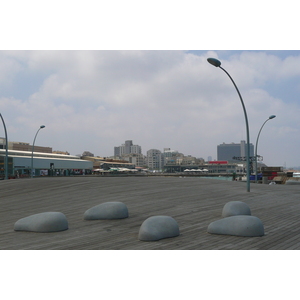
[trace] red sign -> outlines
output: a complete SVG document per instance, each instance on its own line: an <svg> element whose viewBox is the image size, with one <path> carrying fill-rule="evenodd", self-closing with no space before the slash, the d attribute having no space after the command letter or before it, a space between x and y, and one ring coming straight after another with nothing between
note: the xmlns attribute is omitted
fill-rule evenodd
<svg viewBox="0 0 300 300"><path fill-rule="evenodd" d="M228 161L209 161L209 164L228 164Z"/></svg>

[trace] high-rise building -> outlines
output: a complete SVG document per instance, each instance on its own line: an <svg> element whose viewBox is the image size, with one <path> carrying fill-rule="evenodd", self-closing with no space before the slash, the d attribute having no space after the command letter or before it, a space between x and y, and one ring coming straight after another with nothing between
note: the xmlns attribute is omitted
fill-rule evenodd
<svg viewBox="0 0 300 300"><path fill-rule="evenodd" d="M130 148L130 154L142 154L141 147L142 146L136 145L132 145Z"/></svg>
<svg viewBox="0 0 300 300"><path fill-rule="evenodd" d="M137 145L133 145L133 144L132 140L128 140L124 142L126 143L120 146L114 147L114 156L117 157L122 157L123 155L134 154L141 154L142 152L141 146Z"/></svg>
<svg viewBox="0 0 300 300"><path fill-rule="evenodd" d="M246 157L247 155L247 145L245 141L241 141L239 144L235 143L228 144L224 143L217 146L217 156L218 161L234 161L233 157ZM254 156L254 147L252 143L250 143L250 156Z"/></svg>
<svg viewBox="0 0 300 300"><path fill-rule="evenodd" d="M124 153L126 154L130 154L131 152L131 146L133 145L132 140L129 140L125 141L125 146Z"/></svg>

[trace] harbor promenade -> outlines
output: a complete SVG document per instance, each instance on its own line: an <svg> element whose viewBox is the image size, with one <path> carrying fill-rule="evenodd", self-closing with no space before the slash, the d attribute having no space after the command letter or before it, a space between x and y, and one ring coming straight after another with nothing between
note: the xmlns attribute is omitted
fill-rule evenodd
<svg viewBox="0 0 300 300"><path fill-rule="evenodd" d="M275 185L251 184L251 192L246 192L246 186L245 182L226 181L196 177L166 177L162 176L144 177L94 177L82 176L80 177L62 177L4 180L0 182L0 249L12 250L17 249L46 249L69 250L73 249L124 250L232 250L255 250L300 249L300 185ZM223 206L230 201L243 201L250 207L252 215L257 217L264 223L265 235L261 237L244 237L221 235L215 235L207 233L207 227L211 222L221 219ZM22 218L38 213L55 211L65 214L69 226L68 230L51 233L41 233L14 231L14 223ZM173 217L179 225L180 235L176 237L150 242L139 241L138 234L141 225L149 216L164 215ZM129 217L125 219L115 220L100 220L88 221L83 219L84 212L95 205L112 201L121 201L128 207Z"/></svg>

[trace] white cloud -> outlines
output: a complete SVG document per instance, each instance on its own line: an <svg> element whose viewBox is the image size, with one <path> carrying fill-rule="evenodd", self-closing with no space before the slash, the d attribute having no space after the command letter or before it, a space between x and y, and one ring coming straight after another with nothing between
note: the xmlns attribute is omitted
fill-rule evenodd
<svg viewBox="0 0 300 300"><path fill-rule="evenodd" d="M0 95L0 110L7 123L9 131L9 139L30 142L39 126L43 124L47 126L39 138L38 143L75 154L88 150L98 155L108 156L113 155L113 147L121 144L128 139L132 139L135 144L141 145L144 153L151 148L159 148L170 147L184 153L206 158L211 154L215 159L217 145L223 142L238 142L246 138L245 121L241 104L233 85L223 71L208 64L207 57L218 57L215 51L209 51L200 56L180 51L2 51L0 55L0 67L3 72L10 72L11 76L0 78L0 86L6 86L6 96ZM299 105L279 98L271 86L281 81L295 80L299 74L300 57L283 59L273 55L255 52L243 52L222 61L222 65L233 77L243 97L249 118L251 140L254 144L259 128L269 115L274 114L278 117L266 124L259 149L269 164L277 164L285 160L291 164L299 158L293 149L288 154L281 144L280 139L286 143L293 143L296 150L300 143L295 139L299 126ZM31 82L31 91L29 95L19 90L17 84L23 81Z"/></svg>

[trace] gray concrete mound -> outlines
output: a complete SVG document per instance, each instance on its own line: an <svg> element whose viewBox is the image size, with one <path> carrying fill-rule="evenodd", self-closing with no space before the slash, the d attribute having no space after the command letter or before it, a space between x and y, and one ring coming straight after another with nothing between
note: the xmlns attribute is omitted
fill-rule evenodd
<svg viewBox="0 0 300 300"><path fill-rule="evenodd" d="M95 206L87 210L84 214L84 220L91 220L112 219L120 219L127 218L128 216L128 209L126 205L124 203L120 202L107 202Z"/></svg>
<svg viewBox="0 0 300 300"><path fill-rule="evenodd" d="M21 219L16 222L14 226L14 230L17 231L22 231L43 232L52 232L63 231L68 229L68 222L66 217L63 213L59 212L45 212L43 213L35 214Z"/></svg>
<svg viewBox="0 0 300 300"><path fill-rule="evenodd" d="M264 236L264 227L260 219L254 216L244 215L238 215L236 216L226 217L226 218L215 221L209 224L207 232L213 234L227 235L240 236L248 237L259 236Z"/></svg>
<svg viewBox="0 0 300 300"><path fill-rule="evenodd" d="M168 216L152 216L145 220L142 224L140 228L138 238L142 241L155 241L166 238L174 237L179 235L180 234L179 229L179 227L177 223L172 217Z"/></svg>
<svg viewBox="0 0 300 300"><path fill-rule="evenodd" d="M226 217L238 215L251 215L251 211L249 207L246 203L239 201L231 201L227 203L226 203L224 207L223 206L222 215L224 217Z"/></svg>
<svg viewBox="0 0 300 300"><path fill-rule="evenodd" d="M296 180L287 180L285 184L288 185L300 185L300 181Z"/></svg>

